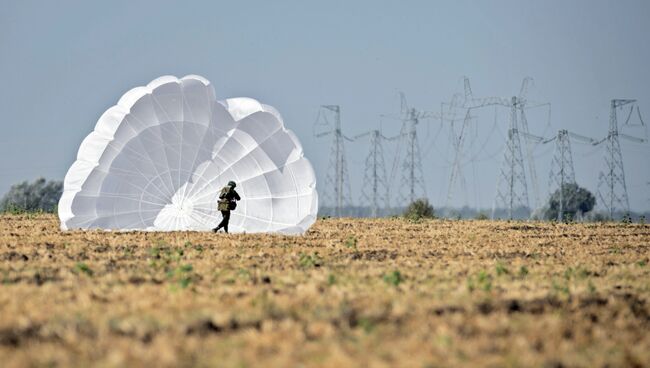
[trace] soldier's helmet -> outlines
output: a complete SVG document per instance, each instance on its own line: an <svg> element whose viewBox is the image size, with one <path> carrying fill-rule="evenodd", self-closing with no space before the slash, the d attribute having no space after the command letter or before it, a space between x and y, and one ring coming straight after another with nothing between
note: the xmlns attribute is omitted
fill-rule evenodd
<svg viewBox="0 0 650 368"><path fill-rule="evenodd" d="M228 183L228 187L229 186L233 188L237 187L236 186L236 183L233 181L229 181Z"/></svg>

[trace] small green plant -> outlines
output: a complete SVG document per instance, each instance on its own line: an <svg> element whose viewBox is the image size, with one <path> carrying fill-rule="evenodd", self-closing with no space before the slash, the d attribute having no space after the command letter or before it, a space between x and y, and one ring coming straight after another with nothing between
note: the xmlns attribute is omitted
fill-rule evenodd
<svg viewBox="0 0 650 368"><path fill-rule="evenodd" d="M631 224L633 222L632 219L631 215L629 213L625 213L622 218L621 221L621 223L626 224Z"/></svg>
<svg viewBox="0 0 650 368"><path fill-rule="evenodd" d="M566 295L568 298L570 295L570 289L568 283L562 284L557 283L556 279L555 281L554 279L552 282L552 288L555 292L559 292Z"/></svg>
<svg viewBox="0 0 650 368"><path fill-rule="evenodd" d="M247 280L248 280L251 278L251 274L250 273L247 269L243 268L240 268L237 272L237 276L242 279Z"/></svg>
<svg viewBox="0 0 650 368"><path fill-rule="evenodd" d="M149 265L154 273L163 272L170 283L172 290L179 288L184 289L190 286L193 281L198 277L195 273L192 265L182 263L185 252L182 247L173 247L160 238L154 246L148 250L149 259ZM193 247L189 241L184 243L184 247Z"/></svg>
<svg viewBox="0 0 650 368"><path fill-rule="evenodd" d="M437 339L437 343L441 346L447 348L451 346L453 342L452 338L448 335L438 335Z"/></svg>
<svg viewBox="0 0 650 368"><path fill-rule="evenodd" d="M478 274L477 278L479 287L484 291L490 291L492 288L492 276L488 274L488 273L484 271L480 271Z"/></svg>
<svg viewBox="0 0 650 368"><path fill-rule="evenodd" d="M500 276L509 274L509 270L507 269L503 263L499 262L498 261L495 267L495 268L497 276Z"/></svg>
<svg viewBox="0 0 650 368"><path fill-rule="evenodd" d="M622 252L621 248L617 246L613 247L612 247L608 250L610 254L621 254Z"/></svg>
<svg viewBox="0 0 650 368"><path fill-rule="evenodd" d="M74 271L77 273L81 273L85 274L89 276L93 276L94 273L90 267L86 264L82 262L77 262L74 267Z"/></svg>
<svg viewBox="0 0 650 368"><path fill-rule="evenodd" d="M588 291L592 294L596 293L596 288L594 284L593 284L591 280L589 280L588 283Z"/></svg>
<svg viewBox="0 0 650 368"><path fill-rule="evenodd" d="M153 247L149 249L149 253L150 257L158 259L159 257L160 259L160 253L161 251L160 247L156 246Z"/></svg>
<svg viewBox="0 0 650 368"><path fill-rule="evenodd" d="M474 280L475 279L471 276L468 276L466 282L467 288L469 292L473 292L475 290L476 286Z"/></svg>
<svg viewBox="0 0 650 368"><path fill-rule="evenodd" d="M389 284L396 287L405 280L403 278L399 270L395 270L385 275L384 274L383 279L384 281Z"/></svg>
<svg viewBox="0 0 650 368"><path fill-rule="evenodd" d="M319 267L323 265L323 261L317 251L310 255L301 252L299 255L299 263L300 267L305 268Z"/></svg>
<svg viewBox="0 0 650 368"><path fill-rule="evenodd" d="M167 278L171 281L175 282L181 289L187 288L191 283L193 279L193 266L190 264L183 264L185 265L180 265L175 268L168 271L167 274Z"/></svg>
<svg viewBox="0 0 650 368"><path fill-rule="evenodd" d="M370 318L362 317L358 319L358 325L362 328L365 333L367 334L371 333L374 329L375 328L375 324Z"/></svg>
<svg viewBox="0 0 650 368"><path fill-rule="evenodd" d="M585 279L591 275L591 273L588 269L580 267L578 267L575 271L575 277L579 279Z"/></svg>
<svg viewBox="0 0 650 368"><path fill-rule="evenodd" d="M336 284L337 280L335 275L330 273L328 276L327 281L328 286L332 286L332 285Z"/></svg>
<svg viewBox="0 0 650 368"><path fill-rule="evenodd" d="M357 240L355 237L351 236L345 241L345 246L348 248L352 249L357 250Z"/></svg>
<svg viewBox="0 0 650 368"><path fill-rule="evenodd" d="M468 291L472 292L477 289L479 289L487 292L491 291L492 287L492 275L483 270L479 272L474 276L469 276L466 282Z"/></svg>
<svg viewBox="0 0 650 368"><path fill-rule="evenodd" d="M519 276L523 278L524 277L526 277L529 273L529 272L528 268L524 265L522 265L519 270Z"/></svg>
<svg viewBox="0 0 650 368"><path fill-rule="evenodd" d="M636 262L637 266L641 267L645 267L647 264L648 263L644 260L640 260L642 261L638 261L637 264Z"/></svg>
<svg viewBox="0 0 650 368"><path fill-rule="evenodd" d="M568 267L564 272L564 277L566 280L570 280L574 275L574 269L572 267Z"/></svg>

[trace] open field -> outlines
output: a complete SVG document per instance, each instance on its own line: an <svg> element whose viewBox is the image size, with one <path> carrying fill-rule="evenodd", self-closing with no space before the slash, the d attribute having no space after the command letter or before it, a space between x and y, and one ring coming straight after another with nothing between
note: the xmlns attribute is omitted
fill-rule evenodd
<svg viewBox="0 0 650 368"><path fill-rule="evenodd" d="M483 366L650 366L650 226L634 224L570 224L436 220L415 222L399 219L320 219L304 237L194 233L152 233L58 232L58 219L51 215L3 215L0 219L0 359L3 367L76 365L121 366L127 365L172 366L398 366L421 367L469 364Z"/></svg>

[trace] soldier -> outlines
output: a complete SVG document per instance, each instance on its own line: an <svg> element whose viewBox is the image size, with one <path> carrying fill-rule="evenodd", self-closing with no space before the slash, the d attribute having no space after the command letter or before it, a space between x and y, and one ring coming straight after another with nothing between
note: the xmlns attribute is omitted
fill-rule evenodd
<svg viewBox="0 0 650 368"><path fill-rule="evenodd" d="M233 181L229 181L227 186L222 188L219 194L218 209L221 213L223 218L217 227L211 230L216 233L219 229L223 228L226 234L228 232L228 225L230 217L230 211L235 209L237 204L236 201L241 200L241 198L237 192L233 189L236 187L236 183Z"/></svg>

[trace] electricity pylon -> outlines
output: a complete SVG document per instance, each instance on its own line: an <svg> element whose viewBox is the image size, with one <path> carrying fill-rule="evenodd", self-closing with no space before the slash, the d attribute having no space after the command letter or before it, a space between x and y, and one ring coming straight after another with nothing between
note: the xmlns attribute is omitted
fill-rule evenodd
<svg viewBox="0 0 650 368"><path fill-rule="evenodd" d="M354 141L355 140L370 136L370 149L365 161L363 185L361 193L361 201L370 205L372 217L377 217L380 208L386 209L390 208L389 193L389 185L387 179L382 144L382 140L386 139L379 130L372 130L353 137Z"/></svg>
<svg viewBox="0 0 650 368"><path fill-rule="evenodd" d="M541 204L536 168L533 152L533 146L530 139L526 138L530 133L525 110L545 106L550 106L550 103L542 102L533 102L528 100L528 92L529 86L533 79L527 76L522 82L519 95L511 99L510 110L511 108L511 118L517 119L517 112L519 116L518 123L516 120L515 125L519 125L515 132L516 134L523 133L525 144L525 150L529 179L533 189L533 199L535 208L539 208ZM525 202L528 203L528 195L526 194ZM512 212L511 207L508 212Z"/></svg>
<svg viewBox="0 0 650 368"><path fill-rule="evenodd" d="M398 192L398 199L400 204L406 204L411 203L417 199L427 197L426 188L422 168L419 144L417 134L417 126L422 119L437 117L433 113L419 110L409 107L404 94L400 92L401 102L401 116L402 124L400 144L405 144L406 148L406 152L401 165L402 172L399 191ZM395 164L399 162L400 149L398 148ZM406 187L406 193L403 191Z"/></svg>
<svg viewBox="0 0 650 368"><path fill-rule="evenodd" d="M519 109L517 97L512 97L511 108L511 112L506 147L497 185L497 189L492 212L493 219L497 208L506 208L508 212L508 218L512 220L514 210L523 207L529 207L528 198L528 191L521 147L520 134L517 119L517 113Z"/></svg>
<svg viewBox="0 0 650 368"><path fill-rule="evenodd" d="M466 195L466 182L462 170L462 166L463 148L466 136L465 131L469 128L469 124L471 120L471 109L466 109L466 113L461 126L460 130L457 135L454 129L454 121L451 121L451 139L454 150L454 158L452 164L448 187L447 195L445 203L445 207L449 207L451 201L453 196L453 191L457 181L459 182L462 190Z"/></svg>
<svg viewBox="0 0 650 368"><path fill-rule="evenodd" d="M571 139L578 140L585 143L594 144L596 143L594 139L583 136L564 130L559 130L557 136L549 141L556 139L556 144L555 151L549 175L549 193L552 194L559 189L559 200L558 221L564 221L564 211L566 204L570 199L564 197L564 189L565 184L576 184L571 145Z"/></svg>
<svg viewBox="0 0 650 368"><path fill-rule="evenodd" d="M555 141L556 143L553 157L549 174L549 197L559 190L559 202L558 221L564 220L564 210L570 198L564 198L565 192L563 189L567 184L576 184L571 145L571 139L590 144L596 144L596 140L563 129L558 131L557 135L549 139L530 134L520 133L529 140L537 143L546 144Z"/></svg>
<svg viewBox="0 0 650 368"><path fill-rule="evenodd" d="M454 145L455 153L447 198L447 204L451 201L453 187L457 181L463 184L464 180L460 166L460 158L462 154L464 139L464 131L471 120L470 111L474 109L490 106L499 106L509 108L511 119L506 146L506 154L514 165L504 165L514 169L525 162L517 152L521 151L520 132L525 138L529 134L528 123L525 112L527 109L548 106L550 115L550 104L532 102L527 99L528 87L533 78L527 77L522 81L521 89L518 96L508 99L497 97L490 97L478 98L474 97L468 77L464 77L464 96L463 103L457 107L465 109L466 117L458 135L451 138ZM528 207L528 192L525 172L516 172L515 176L522 174L521 178L509 177L511 170L507 170L504 174L502 167L502 173L507 176L503 181L514 185L507 184L509 190L497 189L497 195L495 199L495 204L501 201L505 196L514 200L513 205L519 205L518 202L524 202ZM529 178L532 185L536 206L540 205L538 183L533 154L533 147L528 139L525 139L526 157ZM511 215L514 210L510 206L509 198L505 203ZM525 196L522 201L516 200L520 196ZM517 188L522 183L525 188Z"/></svg>
<svg viewBox="0 0 650 368"><path fill-rule="evenodd" d="M325 181L324 198L326 203L333 204L335 208L335 216L340 217L343 215L343 209L352 205L351 193L345 154L344 140L351 140L343 134L341 128L340 106L336 105L322 105L315 124L319 125L320 118L325 120L325 124L320 124L329 127L333 125L333 129L315 134L317 138L323 137L328 135L332 136L329 165ZM328 115L334 113L334 124L330 123Z"/></svg>
<svg viewBox="0 0 650 368"><path fill-rule="evenodd" d="M453 196L456 183L460 183L461 188L466 194L466 183L462 168L462 160L464 153L464 147L466 134L472 119L471 112L472 110L494 105L499 105L503 106L508 105L508 101L499 97L475 98L472 92L470 82L468 77L464 77L464 95L454 95L450 104L441 103L441 123L445 120L450 121L451 139L452 145L454 149L454 157L452 163L445 203L445 207L449 207ZM454 126L458 120L452 112L457 108L464 110L462 124L457 134ZM447 110L445 114L445 105L447 105ZM463 100L459 103L459 99Z"/></svg>
<svg viewBox="0 0 650 368"><path fill-rule="evenodd" d="M558 221L564 221L564 215L565 202L564 193L564 188L566 184L575 184L575 175L569 134L567 130L559 130L556 139L556 143L555 150L551 165L551 169L549 175L549 191L551 195L557 190L559 190L559 196Z"/></svg>
<svg viewBox="0 0 650 368"><path fill-rule="evenodd" d="M626 213L630 210L624 170L622 154L620 146L619 137L640 143L646 140L620 133L617 118L617 110L626 105L635 103L637 100L629 99L612 99L610 107L609 129L607 137L596 144L606 142L606 149L604 157L604 169L599 173L598 196L598 200L607 211L611 220L616 210L621 210Z"/></svg>

